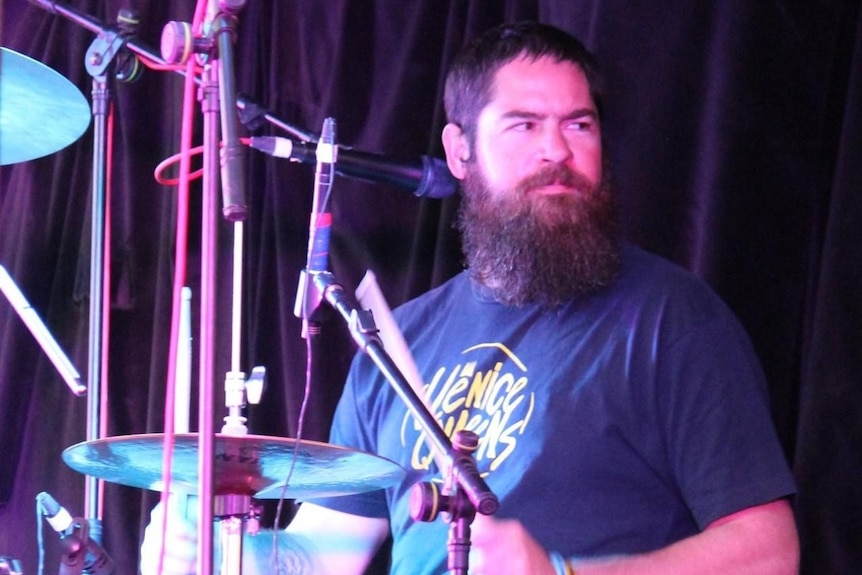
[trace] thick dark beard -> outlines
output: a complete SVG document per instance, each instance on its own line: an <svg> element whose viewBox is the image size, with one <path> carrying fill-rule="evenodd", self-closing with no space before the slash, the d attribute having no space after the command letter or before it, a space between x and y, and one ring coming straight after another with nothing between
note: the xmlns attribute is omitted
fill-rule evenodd
<svg viewBox="0 0 862 575"><path fill-rule="evenodd" d="M617 276L620 265L615 201L606 176L596 186L563 165L551 165L523 181L515 189L492 193L479 169L472 164L463 182L463 197L458 220L464 253L472 277L488 289L497 302L519 307L533 302L551 310L567 301L608 285ZM549 195L530 194L531 189L556 182L571 186L578 191L573 194Z"/></svg>

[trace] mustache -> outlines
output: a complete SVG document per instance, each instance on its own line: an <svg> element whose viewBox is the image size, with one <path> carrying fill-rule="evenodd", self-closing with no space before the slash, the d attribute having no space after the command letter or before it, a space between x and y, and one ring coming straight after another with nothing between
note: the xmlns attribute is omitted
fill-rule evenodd
<svg viewBox="0 0 862 575"><path fill-rule="evenodd" d="M573 188L580 192L587 192L593 189L597 185L581 173L561 164L551 164L540 169L520 182L517 187L521 193L526 193L534 189L552 185L560 185Z"/></svg>

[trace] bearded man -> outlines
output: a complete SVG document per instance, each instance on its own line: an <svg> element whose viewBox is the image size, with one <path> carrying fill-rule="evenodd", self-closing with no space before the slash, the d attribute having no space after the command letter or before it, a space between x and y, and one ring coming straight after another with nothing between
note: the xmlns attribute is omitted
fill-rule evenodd
<svg viewBox="0 0 862 575"><path fill-rule="evenodd" d="M747 573L786 575L798 570L798 542L789 502L795 487L770 420L764 377L743 329L716 295L690 273L618 239L601 133L601 91L592 57L578 41L558 29L534 23L515 23L489 31L462 51L447 79L445 102L449 122L442 133L449 168L464 184L459 222L468 269L443 285L396 309L395 316L416 360L433 414L448 435L465 428L480 437L474 456L477 468L500 502L493 517L478 515L473 523L469 573L487 575ZM333 573L361 575L381 542L392 536L391 574L438 575L447 572L447 523L415 521L410 514L410 491L415 482L440 480L442 475L406 407L368 358L360 355L354 362L336 412L330 442L390 458L408 470L406 481L384 491L305 502L280 540L280 566L269 565L271 538L260 537L245 566L251 572ZM145 558L158 549L161 510L156 511L145 542ZM167 535L172 560L188 556L178 527Z"/></svg>

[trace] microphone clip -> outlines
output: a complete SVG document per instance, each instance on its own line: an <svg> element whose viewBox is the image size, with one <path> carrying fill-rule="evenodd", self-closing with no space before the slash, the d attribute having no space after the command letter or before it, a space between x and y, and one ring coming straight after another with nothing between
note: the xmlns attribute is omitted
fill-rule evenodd
<svg viewBox="0 0 862 575"><path fill-rule="evenodd" d="M62 553L59 575L76 575L84 573L96 575L106 575L112 573L114 564L112 560L96 542L91 540L89 523L85 518L75 517L71 524L60 537L60 541Z"/></svg>
<svg viewBox="0 0 862 575"><path fill-rule="evenodd" d="M64 573L83 573L84 566L87 550L87 544L89 540L89 528L87 522L81 518L74 518L71 525L64 533L60 535L60 539L62 554L62 566L71 570L65 570L61 567L61 575Z"/></svg>
<svg viewBox="0 0 862 575"><path fill-rule="evenodd" d="M294 315L302 320L303 324L301 336L305 339L310 335L318 335L320 328L320 324L325 322L332 315L329 306L325 305L325 291L318 286L317 276L331 277L331 273L327 271L310 271L308 268L301 270L298 285L296 297L294 304Z"/></svg>
<svg viewBox="0 0 862 575"><path fill-rule="evenodd" d="M90 521L79 517L74 518L49 494L41 491L36 498L38 507L41 514L60 537L62 553L62 558L59 575L78 575L82 573L93 575L110 575L114 568L114 562L98 542L101 537L101 522L95 519Z"/></svg>
<svg viewBox="0 0 862 575"><path fill-rule="evenodd" d="M134 36L140 21L139 15L134 9L123 9L119 11L117 18L117 27L106 28L94 39L88 48L85 60L85 66L89 75L95 78L106 75L109 66L114 63L115 78L123 82L130 83L136 81L142 73L142 67L136 55L126 48L127 41Z"/></svg>

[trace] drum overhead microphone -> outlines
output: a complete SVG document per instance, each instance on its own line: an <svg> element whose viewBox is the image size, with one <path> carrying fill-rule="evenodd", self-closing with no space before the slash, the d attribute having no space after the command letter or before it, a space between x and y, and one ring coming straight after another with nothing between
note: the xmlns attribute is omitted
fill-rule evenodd
<svg viewBox="0 0 862 575"><path fill-rule="evenodd" d="M337 174L367 181L385 183L412 192L416 197L441 199L454 194L458 187L458 183L443 160L427 156L411 159L399 159L380 154L365 152L342 146L338 146L337 160L334 165ZM313 164L317 163L316 148L314 144L292 140L287 137L250 137L250 146L271 156L288 159L295 162Z"/></svg>
<svg viewBox="0 0 862 575"><path fill-rule="evenodd" d="M238 134L237 98L235 84L235 59L232 47L237 19L230 14L219 13L215 20L215 35L218 47L218 81L221 127L224 144L220 151L223 205L222 212L225 219L235 222L245 220L247 212L245 182L245 150L240 141Z"/></svg>

